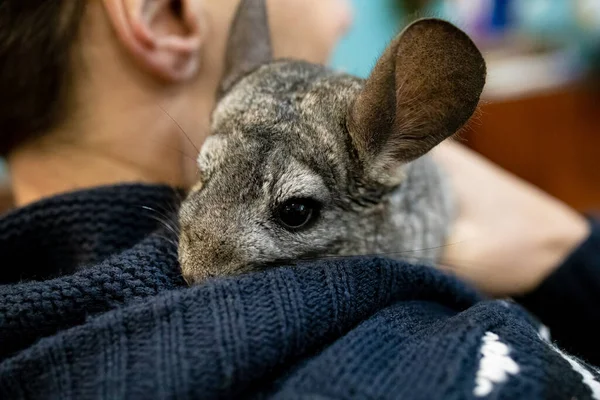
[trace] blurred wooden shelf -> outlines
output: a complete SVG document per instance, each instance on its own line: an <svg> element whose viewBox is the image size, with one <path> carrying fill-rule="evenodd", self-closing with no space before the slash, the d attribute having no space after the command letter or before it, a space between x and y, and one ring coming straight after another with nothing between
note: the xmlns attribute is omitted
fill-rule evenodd
<svg viewBox="0 0 600 400"><path fill-rule="evenodd" d="M547 92L558 91L578 81L584 73L568 61L577 58L570 51L566 50L543 53L532 53L506 47L485 53L487 65L487 78L483 97L491 101L501 101L518 97L534 96Z"/></svg>
<svg viewBox="0 0 600 400"><path fill-rule="evenodd" d="M580 211L600 210L600 87L594 82L579 82L540 92L534 95L487 99L482 106L480 115L474 118L471 125L462 136L466 140L465 144L507 169L560 199Z"/></svg>

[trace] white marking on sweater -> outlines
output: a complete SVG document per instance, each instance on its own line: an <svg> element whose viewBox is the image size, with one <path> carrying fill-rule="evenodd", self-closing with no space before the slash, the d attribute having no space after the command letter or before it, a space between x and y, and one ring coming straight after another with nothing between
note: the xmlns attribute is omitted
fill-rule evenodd
<svg viewBox="0 0 600 400"><path fill-rule="evenodd" d="M505 307L508 308L510 308L510 303L506 300L498 300L499 304L500 304Z"/></svg>
<svg viewBox="0 0 600 400"><path fill-rule="evenodd" d="M550 342L550 333L549 328L544 325L541 325L538 332L539 337L549 345L551 349L558 354L570 364L574 371L578 373L582 376L582 380L585 385L588 386L592 393L593 399L600 400L600 383L595 378L591 372L583 366L574 358L564 353ZM598 370L593 367L591 367L596 373L600 374Z"/></svg>
<svg viewBox="0 0 600 400"><path fill-rule="evenodd" d="M495 385L506 382L509 374L514 375L518 374L520 370L519 365L509 356L510 350L508 346L499 340L499 336L492 332L487 332L482 339L483 343L481 349L482 356L479 368L476 375L476 385L474 391L475 397L484 397L489 395L493 390Z"/></svg>
<svg viewBox="0 0 600 400"><path fill-rule="evenodd" d="M582 376L582 382L589 388L592 393L592 397L597 400L600 400L600 382L598 382L590 371L582 365L574 358L564 353L554 345L549 344L551 348L570 364L573 370L578 373Z"/></svg>
<svg viewBox="0 0 600 400"><path fill-rule="evenodd" d="M550 331L548 327L542 324L539 329L538 333L540 338L544 341L550 343L551 341L551 336Z"/></svg>

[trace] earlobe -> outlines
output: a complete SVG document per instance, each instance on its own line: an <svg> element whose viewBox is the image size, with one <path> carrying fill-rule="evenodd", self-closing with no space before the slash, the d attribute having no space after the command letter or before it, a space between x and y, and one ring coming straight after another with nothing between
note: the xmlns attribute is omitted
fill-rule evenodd
<svg viewBox="0 0 600 400"><path fill-rule="evenodd" d="M159 79L174 82L187 80L197 72L200 52L204 36L205 22L201 0L103 0L107 15L121 44L140 66Z"/></svg>

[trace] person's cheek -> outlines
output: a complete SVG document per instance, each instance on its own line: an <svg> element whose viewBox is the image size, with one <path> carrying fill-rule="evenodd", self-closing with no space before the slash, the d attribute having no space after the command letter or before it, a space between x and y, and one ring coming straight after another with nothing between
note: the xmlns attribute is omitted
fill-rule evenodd
<svg viewBox="0 0 600 400"><path fill-rule="evenodd" d="M352 10L349 0L268 0L269 15L272 32L274 49L276 57L302 59L310 62L321 63L326 63L338 42L352 24Z"/></svg>
<svg viewBox="0 0 600 400"><path fill-rule="evenodd" d="M336 16L335 17L335 22L336 32L338 39L345 34L351 27L354 19L353 10L350 0L330 0L334 3L332 15Z"/></svg>
<svg viewBox="0 0 600 400"><path fill-rule="evenodd" d="M353 20L353 11L351 5L350 0L310 0L314 14L314 20L313 33L315 42L320 41L323 49L321 62L326 62L331 53L341 38L345 35L352 24Z"/></svg>

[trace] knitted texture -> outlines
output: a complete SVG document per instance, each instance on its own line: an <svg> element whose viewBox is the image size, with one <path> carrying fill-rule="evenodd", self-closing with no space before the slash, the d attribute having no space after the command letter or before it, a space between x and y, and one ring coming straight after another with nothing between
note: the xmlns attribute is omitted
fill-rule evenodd
<svg viewBox="0 0 600 400"><path fill-rule="evenodd" d="M30 344L40 337L52 334L61 329L84 322L87 317L152 295L181 283L177 270L176 249L172 232L161 223L176 207L179 193L165 187L137 185L95 189L52 198L13 212L0 220L0 251L14 268L3 268L0 280L0 311L0 357L4 357Z"/></svg>
<svg viewBox="0 0 600 400"><path fill-rule="evenodd" d="M400 263L382 258L357 258L313 262L293 267L283 267L241 277L213 280L199 287L185 288L178 273L175 248L162 223L148 222L145 206L160 211L177 202L177 196L165 187L119 186L69 194L13 213L0 222L2 240L12 241L12 247L1 243L5 255L15 257L15 268L20 268L19 255L25 248L15 237L28 241L31 254L43 245L49 261L27 254L41 264L21 267L31 278L15 279L16 271L6 272L0 292L0 399L209 399L213 398L354 399L478 399L572 399L600 398L600 376L595 368L562 352L547 340L545 327L513 302L486 300L460 282L430 268ZM112 206L99 211L102 202L112 202ZM64 204L76 204L77 214ZM77 247L94 241L96 247ZM71 232L83 237L73 242ZM44 226L45 233L30 226Z"/></svg>
<svg viewBox="0 0 600 400"><path fill-rule="evenodd" d="M547 278L537 290L518 300L532 311L547 324L553 327L553 336L555 340L571 353L585 358L596 365L600 365L600 310L600 224L597 219L590 218L591 233L588 237L551 276Z"/></svg>

